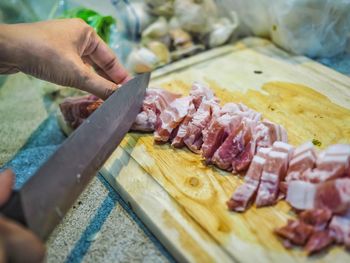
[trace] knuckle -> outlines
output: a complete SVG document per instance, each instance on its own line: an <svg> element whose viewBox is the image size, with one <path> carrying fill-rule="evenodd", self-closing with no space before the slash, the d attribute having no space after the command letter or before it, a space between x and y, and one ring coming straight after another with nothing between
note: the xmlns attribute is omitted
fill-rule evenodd
<svg viewBox="0 0 350 263"><path fill-rule="evenodd" d="M118 65L118 61L116 57L114 57L104 63L103 68L106 71L110 71L114 66Z"/></svg>

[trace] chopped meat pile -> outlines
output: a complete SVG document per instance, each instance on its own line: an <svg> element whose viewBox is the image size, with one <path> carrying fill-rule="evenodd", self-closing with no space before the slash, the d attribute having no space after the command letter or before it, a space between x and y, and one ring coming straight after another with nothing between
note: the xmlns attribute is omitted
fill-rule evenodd
<svg viewBox="0 0 350 263"><path fill-rule="evenodd" d="M191 151L202 156L206 164L212 164L221 169L235 173L246 171L243 184L238 187L227 202L230 211L245 212L254 202L257 208L274 205L283 198L298 212L297 220L289 220L285 226L276 229L275 233L282 238L285 247L290 248L294 245L303 246L306 252L310 254L320 251L334 243L343 244L350 249L350 145L340 144L333 145L318 154L311 141L295 147L287 143L287 132L282 126L262 118L261 114L240 103L228 103L221 106L218 99L209 87L195 81L188 96L182 96L162 89L152 88L148 89L141 109L131 129L135 131L153 132L156 143L169 143L176 148L186 147ZM76 128L95 110L101 105L102 101L92 95L76 98L68 98L59 106L66 121L72 128Z"/></svg>

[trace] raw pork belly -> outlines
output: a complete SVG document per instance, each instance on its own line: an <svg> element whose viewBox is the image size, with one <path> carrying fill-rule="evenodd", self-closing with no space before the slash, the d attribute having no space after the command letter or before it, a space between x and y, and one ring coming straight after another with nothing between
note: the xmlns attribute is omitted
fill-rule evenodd
<svg viewBox="0 0 350 263"><path fill-rule="evenodd" d="M141 111L136 118L135 122L131 128L131 130L148 132L153 130L154 132L157 121L159 114L167 108L171 102L180 97L180 94L175 94L165 90L157 88L148 88L146 91L146 95L144 100Z"/></svg>
<svg viewBox="0 0 350 263"><path fill-rule="evenodd" d="M328 209L334 213L343 213L350 209L350 178L342 178L317 184L313 184L308 182L300 181L294 181L290 182L286 199L289 204L293 207L300 210L308 209L312 209L319 208Z"/></svg>
<svg viewBox="0 0 350 263"><path fill-rule="evenodd" d="M67 98L59 105L61 111L64 118L67 123L71 128L75 129L86 119L104 102L97 97L92 95L86 95L86 96Z"/></svg>
<svg viewBox="0 0 350 263"><path fill-rule="evenodd" d="M344 244L349 250L350 248L350 216L340 216L334 215L330 223L329 228L331 231L332 236L335 238L336 242L340 244Z"/></svg>
<svg viewBox="0 0 350 263"><path fill-rule="evenodd" d="M192 97L189 96L187 97L178 98L171 102L167 108L162 112L160 113L159 117L154 134L155 140L161 142L166 142L169 140L172 133L186 116L188 112L191 107L192 101Z"/></svg>

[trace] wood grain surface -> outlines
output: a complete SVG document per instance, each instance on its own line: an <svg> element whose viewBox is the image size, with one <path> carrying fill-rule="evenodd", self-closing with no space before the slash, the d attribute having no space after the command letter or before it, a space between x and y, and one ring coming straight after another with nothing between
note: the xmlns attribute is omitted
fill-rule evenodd
<svg viewBox="0 0 350 263"><path fill-rule="evenodd" d="M202 158L186 149L174 149L169 144L161 145L154 144L153 134L129 133L101 171L104 176L133 208L139 216L175 257L180 261L203 262L310 262L350 262L350 254L340 247L334 248L315 256L307 257L301 249L286 250L273 232L275 228L284 225L287 219L295 216L286 202L280 202L275 206L258 209L254 207L242 214L228 211L225 203L237 186L242 183L242 175L234 175L203 164ZM187 94L193 81L201 81L210 85L222 102L242 102L262 113L264 117L281 124L287 129L290 143L295 145L314 139L321 143L320 148L339 142L350 142L350 83L349 78L304 57L292 56L278 49L265 39L249 38L231 46L222 47L176 63L154 72L151 86L160 86L166 89Z"/></svg>

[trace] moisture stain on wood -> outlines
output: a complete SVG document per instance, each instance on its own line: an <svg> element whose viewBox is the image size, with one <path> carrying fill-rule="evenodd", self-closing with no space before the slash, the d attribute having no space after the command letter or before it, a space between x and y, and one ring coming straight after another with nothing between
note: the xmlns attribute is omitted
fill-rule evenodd
<svg viewBox="0 0 350 263"><path fill-rule="evenodd" d="M154 137L136 133L130 133L122 143L122 147L179 203L190 217L195 220L202 229L207 232L221 244L225 244L232 234L245 242L258 244L268 249L276 251L287 251L273 233L274 228L284 225L287 219L291 217L289 205L285 202L279 202L276 206L257 209L253 207L244 213L234 213L228 211L225 203L239 184L243 184L242 178L219 170L209 166L204 165L202 158L186 149L174 149L168 144L159 145L154 143ZM249 90L245 92L225 90L209 80L209 85L220 99L222 104L229 102L242 102L248 106L262 113L264 118L283 125L287 130L291 144L297 145L309 140L316 139L322 142L321 148L339 142L350 142L350 111L333 103L325 96L305 86L289 83L276 82L266 83L261 90ZM188 95L191 85L180 80L176 80L169 83L161 84L162 88ZM303 252L294 251L290 252L295 255Z"/></svg>

